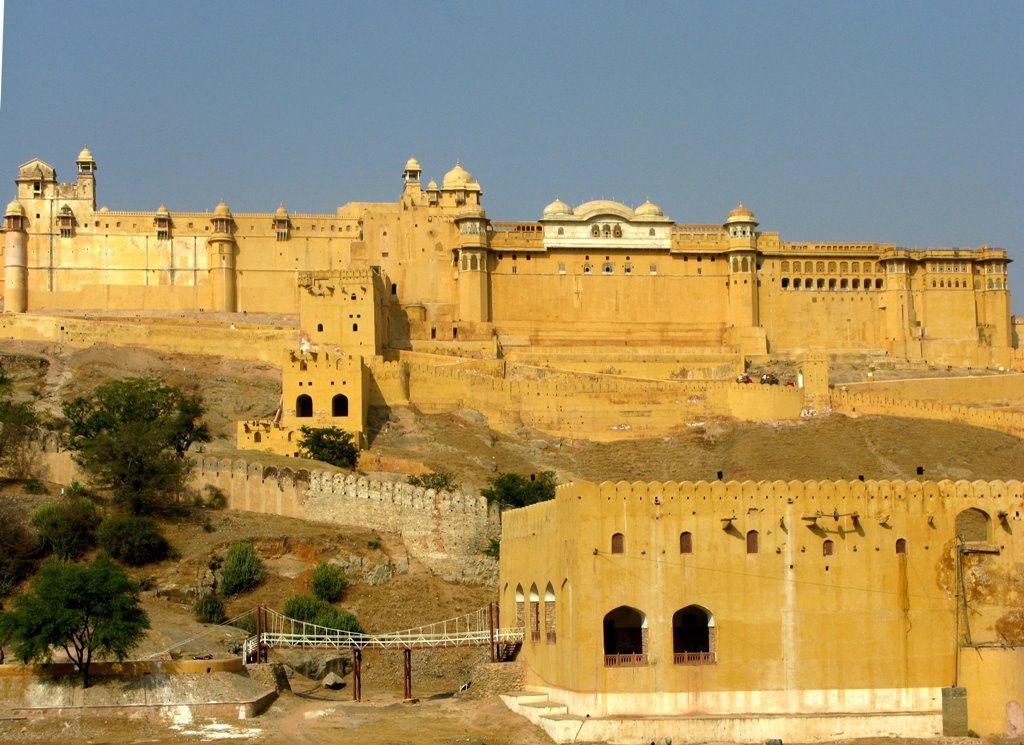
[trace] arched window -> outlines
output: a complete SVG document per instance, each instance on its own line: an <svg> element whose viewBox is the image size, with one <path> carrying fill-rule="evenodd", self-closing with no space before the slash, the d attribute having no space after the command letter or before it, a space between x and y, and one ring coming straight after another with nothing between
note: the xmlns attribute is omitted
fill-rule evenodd
<svg viewBox="0 0 1024 745"><path fill-rule="evenodd" d="M856 290L861 288L860 287L860 280L859 278L856 278L852 279L852 289Z"/></svg>
<svg viewBox="0 0 1024 745"><path fill-rule="evenodd" d="M816 266L815 268L817 272L824 272L825 270L825 262L823 261L818 261L816 262Z"/></svg>
<svg viewBox="0 0 1024 745"><path fill-rule="evenodd" d="M611 553L616 554L622 554L624 551L624 535L621 533L616 533L612 535L611 542Z"/></svg>
<svg viewBox="0 0 1024 745"><path fill-rule="evenodd" d="M817 286L816 284L817 289L824 289L825 287L825 280L824 278L820 278L818 279L817 280Z"/></svg>
<svg viewBox="0 0 1024 745"><path fill-rule="evenodd" d="M322 323L318 323L317 326L317 331L319 332L323 332L324 328Z"/></svg>
<svg viewBox="0 0 1024 745"><path fill-rule="evenodd" d="M715 662L715 626L712 614L700 606L690 605L675 612L672 619L673 647L673 664L709 664Z"/></svg>
<svg viewBox="0 0 1024 745"><path fill-rule="evenodd" d="M851 269L853 273L856 273L860 271L860 262L856 261L854 261L853 263L852 261Z"/></svg>
<svg viewBox="0 0 1024 745"><path fill-rule="evenodd" d="M738 260L734 257L732 260L732 271L734 272L738 272L739 270L739 265Z"/></svg>
<svg viewBox="0 0 1024 745"><path fill-rule="evenodd" d="M607 225L607 224L603 226L602 234L603 232L603 237L606 238L610 237L611 232L610 227L611 226Z"/></svg>
<svg viewBox="0 0 1024 745"><path fill-rule="evenodd" d="M751 530L746 535L746 554L757 554L759 550L759 538L757 530Z"/></svg>
<svg viewBox="0 0 1024 745"><path fill-rule="evenodd" d="M848 270L848 263L846 262L840 262L840 273L846 273Z"/></svg>
<svg viewBox="0 0 1024 745"><path fill-rule="evenodd" d="M535 583L530 590L530 623L531 637L533 641L540 641L540 603L539 594Z"/></svg>
<svg viewBox="0 0 1024 745"><path fill-rule="evenodd" d="M547 643L552 644L556 643L556 599L553 587L549 581L546 588L544 603L544 624Z"/></svg>
<svg viewBox="0 0 1024 745"><path fill-rule="evenodd" d="M680 533L680 554L689 554L693 552L693 547L692 534L688 531Z"/></svg>
<svg viewBox="0 0 1024 745"><path fill-rule="evenodd" d="M781 279L781 287L784 289L788 289L790 284L790 279L787 277Z"/></svg>
<svg viewBox="0 0 1024 745"><path fill-rule="evenodd" d="M307 394L300 394L296 400L296 417L312 417L313 413L313 405L311 396Z"/></svg>
<svg viewBox="0 0 1024 745"><path fill-rule="evenodd" d="M989 515L982 510L975 508L970 508L959 513L956 518L956 534L962 542L981 542L989 540Z"/></svg>
<svg viewBox="0 0 1024 745"><path fill-rule="evenodd" d="M596 225L594 225L591 230L591 235L595 238L600 237L600 228Z"/></svg>
<svg viewBox="0 0 1024 745"><path fill-rule="evenodd" d="M794 290L795 289L801 289L801 278L797 277L799 278L794 278L793 283Z"/></svg>
<svg viewBox="0 0 1024 745"><path fill-rule="evenodd" d="M559 227L557 230L557 235L561 236L564 235L564 229L563 227Z"/></svg>
<svg viewBox="0 0 1024 745"><path fill-rule="evenodd" d="M253 442L256 443L260 443L262 438L262 436L260 432L256 431L253 435Z"/></svg>
<svg viewBox="0 0 1024 745"><path fill-rule="evenodd" d="M742 258L741 267L741 271L746 272L749 270L749 265L747 256Z"/></svg>
<svg viewBox="0 0 1024 745"><path fill-rule="evenodd" d="M907 543L905 538L899 538L896 542L895 547L895 551L897 555L905 555L907 552Z"/></svg>
<svg viewBox="0 0 1024 745"><path fill-rule="evenodd" d="M875 289L883 289L883 279L879 278L875 280Z"/></svg>
<svg viewBox="0 0 1024 745"><path fill-rule="evenodd" d="M478 270L479 268L478 258L475 254L470 257L470 270Z"/></svg>
<svg viewBox="0 0 1024 745"><path fill-rule="evenodd" d="M352 326L352 331L354 332L358 331L358 323L353 323Z"/></svg>
<svg viewBox="0 0 1024 745"><path fill-rule="evenodd" d="M343 394L336 394L332 399L332 417L347 417L349 414L349 402L347 397Z"/></svg>
<svg viewBox="0 0 1024 745"><path fill-rule="evenodd" d="M518 585L516 589L515 599L516 607L516 626L523 629L525 622L525 608L524 610L525 597L522 585Z"/></svg>
<svg viewBox="0 0 1024 745"><path fill-rule="evenodd" d="M822 551L824 557L829 557L834 555L834 542L830 539L828 539L823 542Z"/></svg>
<svg viewBox="0 0 1024 745"><path fill-rule="evenodd" d="M809 273L813 271L813 262L809 261L805 261L804 264L804 271L805 273Z"/></svg>
<svg viewBox="0 0 1024 745"><path fill-rule="evenodd" d="M647 620L645 614L634 608L627 606L621 606L607 613L603 621L603 633L605 660L605 666L643 666L648 664L648 637Z"/></svg>
<svg viewBox="0 0 1024 745"><path fill-rule="evenodd" d="M621 238L622 236L622 230L620 225L616 225L614 228L613 232L613 236L616 238Z"/></svg>
<svg viewBox="0 0 1024 745"><path fill-rule="evenodd" d="M828 289L832 291L836 290L836 282L837 282L835 278L830 278L828 281Z"/></svg>
<svg viewBox="0 0 1024 745"><path fill-rule="evenodd" d="M782 261L781 264L780 271L783 272L788 272L790 268L790 264L789 261Z"/></svg>
<svg viewBox="0 0 1024 745"><path fill-rule="evenodd" d="M841 279L840 280L840 290L844 290L848 289L848 279L844 278L843 278Z"/></svg>
<svg viewBox="0 0 1024 745"><path fill-rule="evenodd" d="M654 228L650 228L649 231L649 235L650 237L654 237L656 235L655 230Z"/></svg>
<svg viewBox="0 0 1024 745"><path fill-rule="evenodd" d="M835 273L836 269L836 262L832 261L828 262L828 272L831 273Z"/></svg>

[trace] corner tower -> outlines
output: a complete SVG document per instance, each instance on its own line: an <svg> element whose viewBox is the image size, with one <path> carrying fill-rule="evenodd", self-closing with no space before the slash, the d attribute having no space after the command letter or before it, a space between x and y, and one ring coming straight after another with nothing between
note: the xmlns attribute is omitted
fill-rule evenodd
<svg viewBox="0 0 1024 745"><path fill-rule="evenodd" d="M22 313L27 310L27 219L25 209L17 198L8 204L4 216L5 243L4 248L4 312Z"/></svg>
<svg viewBox="0 0 1024 745"><path fill-rule="evenodd" d="M95 211L95 181L96 163L91 152L87 146L83 148L76 159L77 173L77 194L79 198L87 202L91 211Z"/></svg>

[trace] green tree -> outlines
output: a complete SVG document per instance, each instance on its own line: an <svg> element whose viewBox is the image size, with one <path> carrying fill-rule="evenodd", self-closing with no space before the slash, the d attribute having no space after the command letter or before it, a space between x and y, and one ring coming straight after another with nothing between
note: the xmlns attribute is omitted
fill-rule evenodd
<svg viewBox="0 0 1024 745"><path fill-rule="evenodd" d="M47 503L36 509L31 516L31 522L38 531L43 548L50 551L57 558L67 560L79 559L94 543L96 530L100 520L94 503L86 497L72 498L59 502Z"/></svg>
<svg viewBox="0 0 1024 745"><path fill-rule="evenodd" d="M297 620L332 629L362 633L362 628L355 615L348 611L334 607L326 601L312 594L304 594L286 598L283 608L284 615Z"/></svg>
<svg viewBox="0 0 1024 745"><path fill-rule="evenodd" d="M221 590L225 596L237 594L254 588L262 582L264 577L264 567L253 545L247 542L241 542L229 546L225 562L221 572Z"/></svg>
<svg viewBox="0 0 1024 745"><path fill-rule="evenodd" d="M320 563L314 569L311 575L311 590L314 595L328 602L333 602L341 599L347 585L347 580L343 571L339 566L327 563Z"/></svg>
<svg viewBox="0 0 1024 745"><path fill-rule="evenodd" d="M353 443L351 434L337 427L328 427L318 428L304 426L300 428L301 437L298 444L301 456L349 469L355 468L358 458L359 448Z"/></svg>
<svg viewBox="0 0 1024 745"><path fill-rule="evenodd" d="M491 502L497 503L504 508L517 508L540 502L549 500L554 498L557 484L554 472L546 471L528 478L515 473L501 473L488 479L488 486L481 489L481 494Z"/></svg>
<svg viewBox="0 0 1024 745"><path fill-rule="evenodd" d="M33 581L31 591L15 597L10 611L0 614L0 642L11 643L16 656L24 662L50 662L54 648L63 649L79 671L83 687L88 687L90 667L95 656L112 656L122 661L140 641L149 625L148 617L139 604L137 587L122 570L103 556L85 565L78 565L52 560L47 562Z"/></svg>
<svg viewBox="0 0 1024 745"><path fill-rule="evenodd" d="M102 521L97 532L97 540L101 548L116 560L132 566L140 566L165 559L170 554L170 545L153 518L138 516L111 516Z"/></svg>
<svg viewBox="0 0 1024 745"><path fill-rule="evenodd" d="M407 482L411 485L437 491L445 491L450 492L455 491L458 487L458 483L452 473L443 469L432 473L411 475L407 478Z"/></svg>
<svg viewBox="0 0 1024 745"><path fill-rule="evenodd" d="M208 427L200 421L203 411L201 397L186 394L178 388L152 378L125 378L99 386L89 394L64 403L63 412L68 424L65 442L96 487L109 490L116 501L136 514L148 514L163 500L176 497L184 488L191 466L185 455L192 443L210 441Z"/></svg>

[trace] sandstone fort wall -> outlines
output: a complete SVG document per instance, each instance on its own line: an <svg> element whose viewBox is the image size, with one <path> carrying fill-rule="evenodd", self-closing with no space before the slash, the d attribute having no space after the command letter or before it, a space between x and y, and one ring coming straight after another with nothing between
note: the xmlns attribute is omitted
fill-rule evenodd
<svg viewBox="0 0 1024 745"><path fill-rule="evenodd" d="M248 511L340 525L356 526L400 535L410 555L447 579L482 581L492 579L496 570L492 563L481 561L481 551L500 530L499 512L482 497L427 490L404 483L375 480L353 474L312 469L270 466L257 462L206 457L197 458L191 485L200 490L208 483L224 491L229 509ZM85 479L67 451L42 453L47 479L61 483Z"/></svg>

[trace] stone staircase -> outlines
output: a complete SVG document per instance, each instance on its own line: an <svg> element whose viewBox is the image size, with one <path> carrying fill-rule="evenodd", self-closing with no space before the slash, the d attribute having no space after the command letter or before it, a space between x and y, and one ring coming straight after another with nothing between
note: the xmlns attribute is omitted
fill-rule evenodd
<svg viewBox="0 0 1024 745"><path fill-rule="evenodd" d="M536 726L540 727L555 743L567 743L575 740L587 719L576 715L570 714L566 706L550 700L547 694L528 688L525 690L502 694L500 698L510 710L524 717Z"/></svg>

